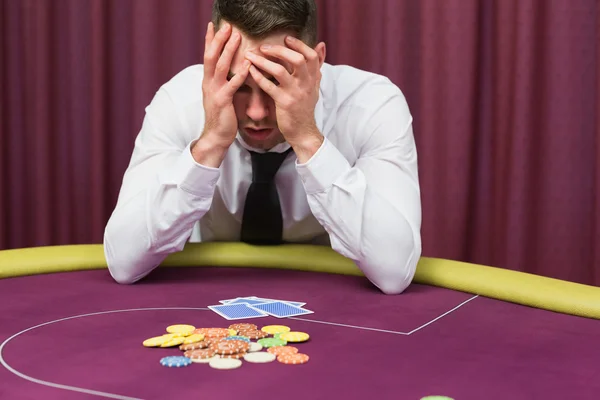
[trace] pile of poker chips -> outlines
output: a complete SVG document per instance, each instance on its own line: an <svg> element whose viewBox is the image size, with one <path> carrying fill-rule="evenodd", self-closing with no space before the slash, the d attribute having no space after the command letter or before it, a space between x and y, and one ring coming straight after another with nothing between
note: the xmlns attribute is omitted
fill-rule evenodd
<svg viewBox="0 0 600 400"><path fill-rule="evenodd" d="M242 359L251 363L263 363L275 361L288 365L304 364L309 361L309 355L299 352L298 348L287 344L304 342L309 339L309 334L302 332L293 332L289 327L281 325L271 325L265 326L260 329L254 324L240 323L231 325L227 328L197 328L192 325L182 324L167 326L167 334L150 338L143 342L143 347L174 347L179 346L179 350L184 351L183 356L172 356L164 357L160 360L160 364L166 367L185 367L195 363L205 363L216 369L234 369L242 366Z"/></svg>

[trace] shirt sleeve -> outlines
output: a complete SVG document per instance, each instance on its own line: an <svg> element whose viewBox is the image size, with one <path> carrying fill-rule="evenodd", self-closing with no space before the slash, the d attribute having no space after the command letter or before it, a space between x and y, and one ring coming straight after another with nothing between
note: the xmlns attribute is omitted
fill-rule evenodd
<svg viewBox="0 0 600 400"><path fill-rule="evenodd" d="M147 108L141 130L137 138L130 163L125 173L116 206L106 226L104 234L104 252L111 275L118 283L133 283L147 275L163 261L169 254L182 249L190 236L194 225L209 209L220 173L219 169L199 165L192 156L190 149L193 142L187 139L186 129L167 91L161 87Z"/></svg>
<svg viewBox="0 0 600 400"><path fill-rule="evenodd" d="M373 113L354 112L357 135L368 138L360 145L358 158L352 166L341 152L326 138L317 152L305 163L296 166L306 191L311 211L329 234L332 248L340 254L353 260L369 280L385 294L397 294L403 292L412 281L421 252L421 239L420 235L421 215L420 193L417 169L417 156L412 127L412 121L403 95L396 95Z"/></svg>

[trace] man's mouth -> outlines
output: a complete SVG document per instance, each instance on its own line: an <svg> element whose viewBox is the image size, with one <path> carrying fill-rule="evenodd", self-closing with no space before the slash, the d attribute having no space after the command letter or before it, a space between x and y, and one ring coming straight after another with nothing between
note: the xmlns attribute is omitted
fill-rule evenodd
<svg viewBox="0 0 600 400"><path fill-rule="evenodd" d="M270 128L256 129L250 128L246 127L248 128L243 128L244 132L251 138L257 140L263 140L269 137L274 130L274 128Z"/></svg>

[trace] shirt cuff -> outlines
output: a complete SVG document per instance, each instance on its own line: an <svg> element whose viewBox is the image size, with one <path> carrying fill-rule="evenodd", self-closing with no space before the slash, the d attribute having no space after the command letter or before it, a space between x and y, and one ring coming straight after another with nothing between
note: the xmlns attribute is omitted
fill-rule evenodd
<svg viewBox="0 0 600 400"><path fill-rule="evenodd" d="M306 163L302 164L296 163L296 169L304 185L307 194L312 194L329 189L338 178L351 169L350 165L341 152L325 137L321 146L317 151Z"/></svg>
<svg viewBox="0 0 600 400"><path fill-rule="evenodd" d="M193 195L204 198L213 196L216 185L220 175L220 169L205 166L196 162L191 153L191 145L195 142L191 142L186 147L179 158L175 166L174 171L175 181L179 188Z"/></svg>

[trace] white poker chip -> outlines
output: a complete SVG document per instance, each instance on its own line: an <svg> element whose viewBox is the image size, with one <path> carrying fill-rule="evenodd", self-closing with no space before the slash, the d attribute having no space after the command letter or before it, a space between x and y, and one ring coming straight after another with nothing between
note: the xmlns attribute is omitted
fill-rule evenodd
<svg viewBox="0 0 600 400"><path fill-rule="evenodd" d="M252 342L251 342L249 347L248 352L255 352L259 351L263 349L263 347L260 343Z"/></svg>
<svg viewBox="0 0 600 400"><path fill-rule="evenodd" d="M209 366L216 369L225 370L234 369L238 368L242 365L242 361L238 359L222 358L214 358L209 361Z"/></svg>
<svg viewBox="0 0 600 400"><path fill-rule="evenodd" d="M252 352L254 353L249 353L244 355L244 359L249 362L254 363L266 363L274 361L276 359L276 355L266 352Z"/></svg>
<svg viewBox="0 0 600 400"><path fill-rule="evenodd" d="M190 360L194 363L203 363L207 364L212 360L217 358L221 358L217 355L209 358L199 359L197 358L193 358Z"/></svg>

